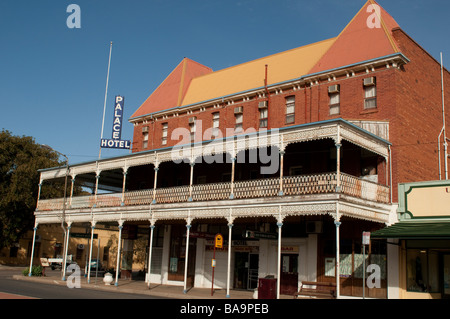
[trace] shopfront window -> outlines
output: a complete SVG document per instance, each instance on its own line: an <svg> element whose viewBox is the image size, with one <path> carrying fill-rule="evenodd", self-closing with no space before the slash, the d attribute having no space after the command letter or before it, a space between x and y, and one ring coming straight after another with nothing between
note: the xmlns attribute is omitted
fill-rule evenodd
<svg viewBox="0 0 450 319"><path fill-rule="evenodd" d="M407 283L407 290L413 292L439 292L439 257L437 252L426 248L422 249L407 249L406 253Z"/></svg>
<svg viewBox="0 0 450 319"><path fill-rule="evenodd" d="M340 243L340 277L347 278L354 277L352 278L363 279L363 273L364 264L366 269L371 264L377 264L380 268L380 279L383 280L387 279L386 245L386 241L372 241L370 246L365 246L365 253L363 252L362 243L358 240L347 240L343 239ZM335 277L335 241L328 241L324 249L325 257L324 265L325 267L325 277ZM366 278L368 274L366 270Z"/></svg>

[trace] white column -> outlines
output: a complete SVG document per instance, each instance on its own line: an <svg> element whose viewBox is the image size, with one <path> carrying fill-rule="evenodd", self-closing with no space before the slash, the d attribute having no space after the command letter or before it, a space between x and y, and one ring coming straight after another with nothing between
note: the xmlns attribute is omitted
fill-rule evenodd
<svg viewBox="0 0 450 319"><path fill-rule="evenodd" d="M280 190L278 195L281 196L285 195L284 194L283 189L283 178L284 160L284 156L285 152L284 150L280 150L280 185Z"/></svg>
<svg viewBox="0 0 450 319"><path fill-rule="evenodd" d="M341 223L339 220L335 220L336 232L336 298L340 298L340 227Z"/></svg>
<svg viewBox="0 0 450 319"><path fill-rule="evenodd" d="M337 193L341 192L341 183L340 172L341 174L340 165L341 167L340 158L340 152L342 144L338 143L335 144L336 148L336 180L337 178L336 185L336 191Z"/></svg>
<svg viewBox="0 0 450 319"><path fill-rule="evenodd" d="M227 274L227 290L226 297L229 298L230 298L230 288L231 274L230 276L231 270L231 258L232 238L232 229L233 225L231 221L228 225L229 229L228 240L228 255Z"/></svg>
<svg viewBox="0 0 450 319"><path fill-rule="evenodd" d="M67 258L69 241L70 235L70 231L72 222L68 222L67 230L66 235L66 240L64 252L62 264L62 270L63 272L62 276L62 280L64 281L66 280L65 276L66 274L66 270Z"/></svg>
<svg viewBox="0 0 450 319"><path fill-rule="evenodd" d="M280 220L277 224L278 228L278 254L277 258L278 260L277 279L277 299L281 298L280 297L280 285L281 277L280 279L281 273L281 232L283 224Z"/></svg>
<svg viewBox="0 0 450 319"><path fill-rule="evenodd" d="M40 197L42 186L43 181L41 180L39 184L38 185L38 191L37 202L37 206L35 207L39 208L39 203Z"/></svg>
<svg viewBox="0 0 450 319"><path fill-rule="evenodd" d="M150 226L150 237L149 250L148 267L148 288L150 288L150 283L151 269L152 255L153 237L154 229L155 227L152 223Z"/></svg>
<svg viewBox="0 0 450 319"><path fill-rule="evenodd" d="M154 171L154 183L153 194L153 198L152 203L155 204L156 202L156 193L157 183L157 179L159 168L160 167L155 164Z"/></svg>
<svg viewBox="0 0 450 319"><path fill-rule="evenodd" d="M97 203L97 199L98 187L100 175L100 172L97 172L96 176L96 180L94 194L94 207L96 207Z"/></svg>
<svg viewBox="0 0 450 319"><path fill-rule="evenodd" d="M126 184L127 170L129 169L125 168L123 170L123 184L122 191L121 206L124 206L125 204L125 190Z"/></svg>
<svg viewBox="0 0 450 319"><path fill-rule="evenodd" d="M39 223L35 223L35 225L33 229L34 233L33 234L33 240L32 245L31 256L29 272L28 276L32 276L32 269L34 254L34 249L35 245L36 235L38 224Z"/></svg>
<svg viewBox="0 0 450 319"><path fill-rule="evenodd" d="M183 293L187 294L187 281L188 263L189 249L189 245L190 227L191 229L190 221L186 226L187 230L186 237L186 247L185 262L184 281L184 288Z"/></svg>
<svg viewBox="0 0 450 319"><path fill-rule="evenodd" d="M92 256L94 231L96 222L94 221L92 221L91 224L91 235L90 248L88 264L88 278L87 280L89 284L90 282L90 278L91 266Z"/></svg>
<svg viewBox="0 0 450 319"><path fill-rule="evenodd" d="M235 170L236 156L235 156L231 159L232 163L231 180L231 184L230 199L234 199L234 188L235 174Z"/></svg>
<svg viewBox="0 0 450 319"><path fill-rule="evenodd" d="M119 222L119 235L117 253L116 271L115 286L118 286L118 278L120 270L120 262L121 250L122 232L123 226L123 222L121 219Z"/></svg>
<svg viewBox="0 0 450 319"><path fill-rule="evenodd" d="M192 200L193 183L193 171L195 163L196 162L191 162L190 165L191 169L190 167L190 182L189 193L189 197L188 201L192 201L193 199Z"/></svg>
<svg viewBox="0 0 450 319"><path fill-rule="evenodd" d="M69 207L71 207L72 203L73 193L74 189L75 177L72 177L71 182L71 189L69 203Z"/></svg>

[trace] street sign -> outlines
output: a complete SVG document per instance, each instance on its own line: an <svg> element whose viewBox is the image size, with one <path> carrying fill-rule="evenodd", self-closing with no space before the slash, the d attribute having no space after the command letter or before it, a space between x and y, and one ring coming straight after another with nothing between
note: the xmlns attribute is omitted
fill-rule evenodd
<svg viewBox="0 0 450 319"><path fill-rule="evenodd" d="M223 248L223 236L221 234L217 234L215 237L215 248Z"/></svg>
<svg viewBox="0 0 450 319"><path fill-rule="evenodd" d="M363 232L362 239L362 244L365 245L369 245L370 243L370 232Z"/></svg>

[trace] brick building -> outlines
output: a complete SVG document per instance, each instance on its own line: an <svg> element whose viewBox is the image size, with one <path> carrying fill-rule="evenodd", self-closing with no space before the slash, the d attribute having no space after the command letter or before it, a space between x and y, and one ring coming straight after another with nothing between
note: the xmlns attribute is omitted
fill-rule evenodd
<svg viewBox="0 0 450 319"><path fill-rule="evenodd" d="M337 295L362 296L362 232L380 229L396 221L397 184L439 178L438 137L442 129L441 72L440 64L403 31L391 16L375 2L369 0L337 37L283 52L217 71L185 57L128 120L134 125L133 154L70 166L68 174L72 181L93 189L93 196L68 197L65 215L66 223L119 224L120 234L123 228L150 228L149 263L148 277L150 282L188 286L211 287L211 263L214 234L224 234L225 245L217 254L215 287L226 289L255 289L259 279L270 275L277 279L277 294L290 294L296 291L302 281L337 282ZM377 263L381 269L381 287L367 291L367 296L396 298L389 284L397 274L396 267L387 264L392 250L384 240L371 243L368 253L371 263ZM36 213L37 224L57 223L62 212L62 199L40 199ZM65 178L66 169L50 168L41 171L41 186L45 181ZM124 239L123 251L132 251L132 238ZM444 79L447 84L450 78L445 69ZM450 87L445 86L446 97Z"/></svg>

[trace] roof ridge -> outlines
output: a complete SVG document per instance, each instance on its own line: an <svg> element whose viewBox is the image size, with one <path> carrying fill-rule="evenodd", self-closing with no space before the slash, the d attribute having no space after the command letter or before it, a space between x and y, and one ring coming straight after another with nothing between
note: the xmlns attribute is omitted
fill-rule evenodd
<svg viewBox="0 0 450 319"><path fill-rule="evenodd" d="M235 65L215 71L212 72L215 73L215 74L235 68L241 67L244 65L252 63L263 59L267 59L272 57L290 52L297 50L302 49L325 42L337 39L337 37L333 37L331 38L312 43L302 46L282 51L269 55L252 60L240 63L240 64ZM197 77L193 78L193 80L199 78L210 75L211 74L204 74Z"/></svg>

